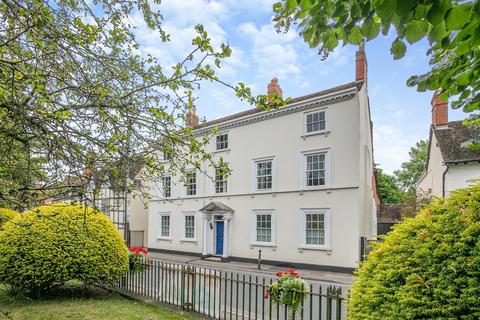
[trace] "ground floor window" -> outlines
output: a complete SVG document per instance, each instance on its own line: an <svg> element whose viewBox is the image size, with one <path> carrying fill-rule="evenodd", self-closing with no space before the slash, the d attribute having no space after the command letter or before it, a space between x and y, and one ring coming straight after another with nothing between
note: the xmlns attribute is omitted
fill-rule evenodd
<svg viewBox="0 0 480 320"><path fill-rule="evenodd" d="M195 237L195 219L194 215L185 215L185 229L184 231L185 239L194 239Z"/></svg>
<svg viewBox="0 0 480 320"><path fill-rule="evenodd" d="M254 227L252 231L252 242L255 244L259 244L270 245L274 243L274 210L253 210L253 225Z"/></svg>
<svg viewBox="0 0 480 320"><path fill-rule="evenodd" d="M165 238L169 238L170 236L170 215L161 215L161 224L160 237Z"/></svg>
<svg viewBox="0 0 480 320"><path fill-rule="evenodd" d="M329 247L330 227L330 213L328 209L305 209L301 211L302 215L302 231L301 233L302 237L301 241L303 246L308 247Z"/></svg>

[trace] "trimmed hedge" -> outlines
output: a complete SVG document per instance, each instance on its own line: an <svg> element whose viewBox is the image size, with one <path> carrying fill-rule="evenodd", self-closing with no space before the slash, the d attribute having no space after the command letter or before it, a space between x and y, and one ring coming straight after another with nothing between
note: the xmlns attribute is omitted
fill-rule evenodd
<svg viewBox="0 0 480 320"><path fill-rule="evenodd" d="M395 227L382 241L375 244L370 254L357 273L357 282L352 286L348 306L348 319L480 319L480 184L453 192L449 198L437 200L418 213L416 217L406 219Z"/></svg>
<svg viewBox="0 0 480 320"><path fill-rule="evenodd" d="M85 285L100 284L112 284L119 280L128 269L128 251L119 233L111 221L102 213L91 208L80 205L68 205L62 203L48 206L42 206L23 213L4 225L4 230L0 232L0 281L14 289L13 291L22 293L33 297L37 297L52 288L74 279L82 281Z"/></svg>
<svg viewBox="0 0 480 320"><path fill-rule="evenodd" d="M0 230L2 230L2 228L3 224L4 224L10 220L20 215L18 212L7 208L0 208Z"/></svg>

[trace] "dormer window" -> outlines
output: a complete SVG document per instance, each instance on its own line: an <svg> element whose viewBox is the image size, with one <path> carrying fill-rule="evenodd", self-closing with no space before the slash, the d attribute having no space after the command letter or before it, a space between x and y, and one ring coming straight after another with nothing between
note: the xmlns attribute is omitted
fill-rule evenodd
<svg viewBox="0 0 480 320"><path fill-rule="evenodd" d="M223 150L228 149L228 134L222 134L216 136L216 150Z"/></svg>
<svg viewBox="0 0 480 320"><path fill-rule="evenodd" d="M314 111L316 112L312 112L305 114L305 133L308 134L324 131L326 126L325 115L325 111Z"/></svg>

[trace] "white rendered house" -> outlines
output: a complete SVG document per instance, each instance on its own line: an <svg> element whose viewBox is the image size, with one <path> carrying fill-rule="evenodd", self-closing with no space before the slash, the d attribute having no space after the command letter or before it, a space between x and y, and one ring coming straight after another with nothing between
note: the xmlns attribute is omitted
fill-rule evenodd
<svg viewBox="0 0 480 320"><path fill-rule="evenodd" d="M432 99L432 124L430 128L429 141L429 146L426 170L420 178L417 184L417 194L422 195L432 195L444 197L450 192L456 189L463 188L475 183L474 179L480 179L480 150L472 150L465 148L466 144L474 139L480 138L480 130L470 127L464 125L462 121L448 121L448 101L441 101L439 98L439 92L436 92Z"/></svg>
<svg viewBox="0 0 480 320"><path fill-rule="evenodd" d="M361 239L376 235L376 217L377 197L373 167L372 129L367 91L365 54L363 44L357 54L357 81L293 99L284 107L271 111L252 109L219 119L199 124L194 109L187 117L187 124L192 125L195 133L201 136L218 127L218 134L206 149L217 157L222 156L232 171L228 179L211 171L215 181L192 169L186 185L167 173L163 180L163 199L151 200L149 204L148 227L148 246L150 251L220 257L224 260L256 261L260 249L264 261L271 264L318 268L327 270L350 271L358 266L361 254ZM275 78L268 87L268 92L282 92Z"/></svg>

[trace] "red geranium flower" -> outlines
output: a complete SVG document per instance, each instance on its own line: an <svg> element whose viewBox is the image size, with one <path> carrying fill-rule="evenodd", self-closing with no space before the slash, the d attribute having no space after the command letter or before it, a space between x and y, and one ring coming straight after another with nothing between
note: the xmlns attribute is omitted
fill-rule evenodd
<svg viewBox="0 0 480 320"><path fill-rule="evenodd" d="M269 297L269 293L267 289L264 293L263 297L264 299L268 299Z"/></svg>

